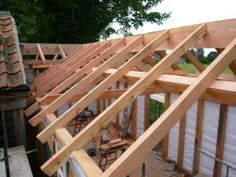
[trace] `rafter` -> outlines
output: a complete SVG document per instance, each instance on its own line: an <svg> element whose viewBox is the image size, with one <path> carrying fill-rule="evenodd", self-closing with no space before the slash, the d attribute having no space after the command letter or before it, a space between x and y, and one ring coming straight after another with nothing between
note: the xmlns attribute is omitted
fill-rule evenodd
<svg viewBox="0 0 236 177"><path fill-rule="evenodd" d="M88 86L88 84L95 80L100 76L102 75L104 71L111 67L115 65L117 61L122 60L124 56L128 54L130 51L131 50L141 44L142 44L143 40L143 36L140 36L124 48L118 53L102 64L99 68L88 75L79 82L76 84L63 95L56 100L46 108L40 112L29 121L33 126L35 126L42 120L43 120L45 115L54 111L60 107L62 105L68 100L78 93L78 89L81 92L83 92L87 90ZM76 111L74 112L74 116L76 115L75 113Z"/></svg>
<svg viewBox="0 0 236 177"><path fill-rule="evenodd" d="M150 70L146 76L142 78L138 81L123 94L110 106L86 127L78 134L74 138L74 139L67 147L63 148L60 152L56 154L42 166L42 170L49 175L54 173L65 161L68 157L68 153L75 148L81 148L87 142L89 138L93 137L99 130L101 126L105 125L112 119L124 108L140 94L151 84L152 84L157 77L161 75L161 73L169 67L174 63L176 59L183 55L185 51L192 47L193 44L198 40L200 36L204 34L206 27L205 25L201 25L195 30L168 55L164 58ZM62 123L67 123L65 114L60 120L61 121L57 121L49 126L49 128L44 130L38 137L43 143L47 139L46 135L51 135L52 128L55 128L59 125L62 126ZM144 57L149 54L149 52L155 49L157 45L152 45L152 47L148 46L143 49L139 54ZM71 110L66 112L69 114L71 114ZM61 123L56 126L56 122ZM58 162L55 165L54 161ZM160 42L158 40L158 45ZM150 51L147 51L148 48ZM115 78L109 77L113 79ZM96 91L97 89L93 90Z"/></svg>
<svg viewBox="0 0 236 177"><path fill-rule="evenodd" d="M177 99L149 129L133 144L129 148L128 150L124 152L120 158L116 161L103 173L102 177L109 176L115 177L124 176L140 162L142 161L148 152L150 152L153 147L161 141L161 140L168 132L181 118L193 103L196 101L223 70L226 67L231 63L235 56L236 48L236 40L234 40L220 56L200 74L196 82L190 85L181 96L177 98ZM127 169L127 165L129 165L129 169Z"/></svg>
<svg viewBox="0 0 236 177"><path fill-rule="evenodd" d="M114 54L118 49L124 46L124 39L120 39L122 40L117 41L114 45L109 48L108 48L101 53L97 58L91 61L83 67L80 69L79 69L72 75L50 91L48 94L55 94L59 93L76 82L82 78L82 76L85 76L91 72L92 72L92 68L99 65L100 63L106 59L110 58L110 56ZM27 108L25 112L28 117L36 111L36 109L32 109L32 107L37 108L34 106L38 103L36 101L34 104ZM43 97L42 99L44 99Z"/></svg>

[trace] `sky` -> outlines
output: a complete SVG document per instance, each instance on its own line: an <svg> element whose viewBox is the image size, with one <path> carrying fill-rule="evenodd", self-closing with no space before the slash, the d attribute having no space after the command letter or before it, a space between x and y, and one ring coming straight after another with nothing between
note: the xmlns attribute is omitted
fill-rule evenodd
<svg viewBox="0 0 236 177"><path fill-rule="evenodd" d="M163 29L167 29L175 27L186 26L205 22L216 21L225 19L229 19L236 18L236 0L163 0L161 4L157 5L153 10L157 10L159 12L171 12L171 17L167 20L163 22L163 25L159 26L155 24L145 23L143 27L142 27L137 30L130 31L134 34L146 33L147 32L158 31ZM112 38L118 37L117 35L113 35Z"/></svg>

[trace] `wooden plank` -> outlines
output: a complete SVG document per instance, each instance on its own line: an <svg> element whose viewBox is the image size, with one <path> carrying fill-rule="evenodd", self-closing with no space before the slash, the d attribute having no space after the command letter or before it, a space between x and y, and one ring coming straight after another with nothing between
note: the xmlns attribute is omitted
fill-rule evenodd
<svg viewBox="0 0 236 177"><path fill-rule="evenodd" d="M45 115L49 113L54 111L62 105L68 100L78 93L78 89L80 92L87 89L88 83L90 83L95 80L101 75L103 74L103 72L112 66L115 65L117 60L122 60L122 56L123 57L131 50L138 45L142 44L143 38L144 37L140 37L136 39L131 43L124 48L118 53L102 64L99 68L88 75L75 85L68 91L63 95L61 96L51 104L45 109L40 112L29 121L33 126L36 126L42 120L43 120ZM78 110L73 107L75 110L72 115L75 116Z"/></svg>
<svg viewBox="0 0 236 177"><path fill-rule="evenodd" d="M57 153L42 166L42 170L48 175L53 174L55 170L59 168L65 161L68 156L68 152L72 149L76 148L81 147L92 137L98 132L101 126L105 125L123 109L128 105L130 101L132 101L137 98L138 95L150 85L153 83L156 78L160 76L162 72L173 64L177 58L179 58L187 49L191 48L193 43L197 41L199 37L205 32L205 26L201 25L182 42L167 56L156 65L149 71L147 75L138 81L131 87L109 107L103 112L78 134L75 137L72 143L66 148ZM152 50L156 48L160 42L163 42L163 40L159 40L158 36L151 44L146 47L139 53L134 57L140 57L141 59L149 54ZM161 35L166 39L168 33L163 33L166 35ZM110 174L106 174L107 170L103 175L108 177ZM42 137L37 136L42 140L46 138L41 136ZM139 158L133 156L134 159ZM125 176L125 174L117 176ZM49 132L44 131L44 134ZM124 163L126 166L127 168L127 163ZM143 151L147 151L144 148ZM129 165L134 165L133 163ZM114 173L112 170L110 172ZM135 61L138 62L139 60ZM168 131L168 129L165 130Z"/></svg>
<svg viewBox="0 0 236 177"><path fill-rule="evenodd" d="M57 54L55 54L53 58L53 61L58 60L56 59L60 56Z"/></svg>
<svg viewBox="0 0 236 177"><path fill-rule="evenodd" d="M163 138L162 143L162 157L165 159L169 158L168 157L169 140L169 134L168 134ZM169 93L165 93L165 110L166 110L170 107L171 101L170 97L171 97L170 93L168 92Z"/></svg>
<svg viewBox="0 0 236 177"><path fill-rule="evenodd" d="M116 72L109 76L101 83L97 86L91 91L77 102L69 111L66 112L69 114L65 114L64 113L63 118L58 118L61 120L55 122L49 127L39 134L37 137L40 141L45 142L49 134L53 134L54 133L53 129L64 126L70 121L81 111L85 108L96 99L106 90L115 82L119 80L124 75L138 63L147 55L154 50L155 50L156 46L160 45L164 41L168 38L169 34L168 32L169 31L165 32L161 35L156 37L151 43L144 47L144 49L138 53L118 69L117 72Z"/></svg>
<svg viewBox="0 0 236 177"><path fill-rule="evenodd" d="M59 44L58 43L58 47L60 51L62 58L66 60L67 58L65 53L61 45Z"/></svg>
<svg viewBox="0 0 236 177"><path fill-rule="evenodd" d="M197 114L196 127L195 140L194 151L193 160L192 173L193 175L197 175L199 172L200 156L200 151L197 150L201 148L202 133L203 125L204 109L204 100L200 99L198 101L197 110Z"/></svg>
<svg viewBox="0 0 236 177"><path fill-rule="evenodd" d="M187 51L185 54L185 55L192 64L201 72L205 69L204 65L202 64L194 54L191 53L193 52Z"/></svg>
<svg viewBox="0 0 236 177"><path fill-rule="evenodd" d="M66 61L64 60L46 60L44 64L41 60L24 60L23 63L25 65L43 65L41 64L50 65L54 65L61 64Z"/></svg>
<svg viewBox="0 0 236 177"><path fill-rule="evenodd" d="M203 93L207 88L217 77L223 70L226 67L231 63L234 58L236 50L236 40L234 40L224 51L220 56L216 59L201 73L196 82L192 84L186 89L184 93L180 95L177 99L161 117L135 142L122 154L120 158L113 163L103 174L102 177L109 176L115 177L127 175L138 163L144 159L147 154L168 132L181 118L190 107ZM126 168L129 163L129 169Z"/></svg>
<svg viewBox="0 0 236 177"><path fill-rule="evenodd" d="M40 58L44 64L46 61L46 60L42 50L39 43L38 45L37 43L37 47Z"/></svg>
<svg viewBox="0 0 236 177"><path fill-rule="evenodd" d="M179 133L178 148L177 162L177 166L180 168L184 167L183 166L183 161L184 151L185 135L186 119L186 115L184 115L182 119L179 122Z"/></svg>
<svg viewBox="0 0 236 177"><path fill-rule="evenodd" d="M228 106L223 104L221 104L220 107L219 119L218 130L217 139L216 148L215 157L220 160L223 160L224 147L225 141L225 137L227 121L227 116ZM222 168L222 164L219 162L215 160L214 169L213 177L220 177L221 175Z"/></svg>

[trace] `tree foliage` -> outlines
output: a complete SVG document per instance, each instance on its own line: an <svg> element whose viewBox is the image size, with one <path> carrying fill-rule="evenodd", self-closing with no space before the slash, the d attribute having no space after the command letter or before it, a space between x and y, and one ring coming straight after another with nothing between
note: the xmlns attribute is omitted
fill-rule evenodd
<svg viewBox="0 0 236 177"><path fill-rule="evenodd" d="M130 29L142 26L144 22L150 22L160 24L169 17L169 14L150 11L153 7L159 4L163 0L86 0L23 0L19 1L15 0L6 0L0 4L0 9L9 10L15 19L18 26L19 35L22 42L32 42L79 43L93 42L99 40L101 37L106 38L115 33L120 33L125 35L130 34ZM113 28L113 23L120 24L118 29Z"/></svg>

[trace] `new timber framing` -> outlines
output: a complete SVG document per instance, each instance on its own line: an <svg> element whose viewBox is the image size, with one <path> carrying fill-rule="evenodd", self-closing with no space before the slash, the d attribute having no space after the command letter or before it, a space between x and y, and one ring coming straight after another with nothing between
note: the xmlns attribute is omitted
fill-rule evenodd
<svg viewBox="0 0 236 177"><path fill-rule="evenodd" d="M53 155L41 168L48 175L52 175L71 157L71 153L76 154L78 163L85 172L87 176L125 176L134 168L143 161L148 152L166 136L171 128L180 120L183 118L186 112L191 105L200 98L212 100L225 104L235 104L230 95L235 97L235 81L226 81L216 80L225 67L229 66L234 60L236 56L236 37L236 29L232 26L236 26L236 20L229 20L227 21L215 22L176 29L126 38L114 41L106 41L100 44L95 50L85 53L84 57L80 57L81 60L87 56L91 56L90 61L81 68L74 67L73 72L76 70L75 74L70 76L69 81L63 78L58 86L62 88L69 88L64 92L60 89L54 92L46 91L42 94L40 98L32 97L37 100L37 105L44 101L51 96L57 96L52 101L48 101L48 106L43 107L41 111L30 119L30 123L35 126L45 120L47 115L51 114L73 98L76 103L69 110L53 121L36 137L43 143L49 140L54 135L59 142L65 142L60 150ZM159 119L152 125L104 172L97 170L96 174L89 174L86 169L88 169L88 165L80 159L83 157L90 161L91 159L87 156L81 150L86 143L92 139L101 128L115 118L117 114L138 97L153 87L159 89L168 94L172 92L183 92L181 95L173 104L167 103L169 107ZM119 90L118 98L108 107L103 111L88 125L74 137L69 137L67 131L64 127L78 114L95 100L104 95L117 93L108 90L111 86L121 79L125 79L127 83L134 84L123 90ZM189 59L201 73L197 77L179 76L164 74L170 67L179 70L175 63L182 55L186 55ZM205 68L189 50L194 47L201 48L209 47L220 48L225 48L213 63ZM148 61L153 65L151 69L146 69L143 65L145 58L150 56L158 50L165 50L170 48L174 50L164 56L157 64ZM181 167L183 158L183 138L185 131L180 131L181 141L179 147L178 163ZM104 53L113 51L110 49L123 41L126 44L119 46L114 54L107 58ZM39 83L50 83L53 79L49 72L44 76L49 79L48 81L41 77ZM194 173L198 173L199 158L199 154L196 153L195 158L197 160L193 169ZM101 49L99 56L94 55L94 60L91 54L108 44L108 48ZM86 76L77 80L74 75L79 71ZM221 159L223 146L219 145L219 149L216 154ZM215 172L220 171L221 165L215 163ZM98 84L92 90L88 90L91 83ZM223 142L223 136L218 138L218 143ZM136 68L147 72L131 71ZM29 112L30 115L38 108L30 107L34 110ZM86 47L91 49L95 44L91 44ZM223 86L222 82L229 84L229 87ZM164 154L167 156L167 150L163 149ZM186 126L183 120L181 126ZM81 72L86 66L88 69ZM199 134L196 138L201 139ZM69 56L66 61L70 61ZM103 76L103 81L99 80ZM166 147L169 143L164 143ZM109 69L112 67L118 69ZM72 88L69 84L73 84ZM224 98L220 98L223 94Z"/></svg>

